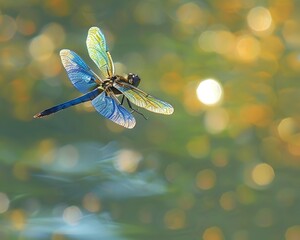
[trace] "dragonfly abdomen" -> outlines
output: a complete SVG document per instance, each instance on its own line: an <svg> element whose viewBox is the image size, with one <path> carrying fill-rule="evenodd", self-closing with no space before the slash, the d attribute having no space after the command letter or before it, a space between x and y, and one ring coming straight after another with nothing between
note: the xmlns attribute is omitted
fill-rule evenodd
<svg viewBox="0 0 300 240"><path fill-rule="evenodd" d="M85 102L93 100L96 97L102 92L102 90L98 88L97 88L92 91L85 94L79 97L66 102L55 106L45 110L35 115L34 118L40 118L54 113L69 107Z"/></svg>

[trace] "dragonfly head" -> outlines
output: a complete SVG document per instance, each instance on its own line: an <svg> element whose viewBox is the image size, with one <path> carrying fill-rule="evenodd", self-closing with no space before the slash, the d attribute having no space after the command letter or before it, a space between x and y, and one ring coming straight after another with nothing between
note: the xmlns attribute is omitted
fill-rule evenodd
<svg viewBox="0 0 300 240"><path fill-rule="evenodd" d="M139 85L140 81L141 80L137 74L129 73L127 77L128 81L128 83L136 87Z"/></svg>

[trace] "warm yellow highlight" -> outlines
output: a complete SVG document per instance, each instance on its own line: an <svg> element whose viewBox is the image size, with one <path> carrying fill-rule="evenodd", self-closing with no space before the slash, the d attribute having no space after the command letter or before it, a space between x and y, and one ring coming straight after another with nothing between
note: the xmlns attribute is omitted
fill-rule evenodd
<svg viewBox="0 0 300 240"><path fill-rule="evenodd" d="M273 180L275 176L275 174L273 168L269 165L265 163L263 163L256 165L253 169L251 174L252 178L252 179L257 185L261 186L265 186L270 184Z"/></svg>
<svg viewBox="0 0 300 240"><path fill-rule="evenodd" d="M196 177L196 183L197 187L203 190L207 190L213 188L215 186L216 180L216 175L214 171L210 169L206 169L199 172Z"/></svg>
<svg viewBox="0 0 300 240"><path fill-rule="evenodd" d="M251 9L247 17L247 21L250 28L255 31L264 31L268 30L271 26L272 22L272 18L269 10L263 7L256 7L252 9Z"/></svg>
<svg viewBox="0 0 300 240"><path fill-rule="evenodd" d="M186 215L184 211L180 209L174 209L169 211L165 214L164 221L166 226L170 229L180 229L184 227L186 223Z"/></svg>
<svg viewBox="0 0 300 240"><path fill-rule="evenodd" d="M215 226L213 227L208 228L204 231L203 236L203 240L223 240L224 238L222 230L218 227Z"/></svg>

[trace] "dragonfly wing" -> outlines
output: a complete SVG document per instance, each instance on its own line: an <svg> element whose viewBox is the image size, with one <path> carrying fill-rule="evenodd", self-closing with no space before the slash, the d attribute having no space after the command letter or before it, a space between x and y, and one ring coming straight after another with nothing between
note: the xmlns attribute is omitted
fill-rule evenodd
<svg viewBox="0 0 300 240"><path fill-rule="evenodd" d="M128 84L124 83L114 83L114 87L116 88L126 96L129 100L131 102L139 107L141 107L156 113L169 115L173 113L174 112L174 108L168 103L158 99L136 88L132 87Z"/></svg>
<svg viewBox="0 0 300 240"><path fill-rule="evenodd" d="M97 111L98 112L105 117L118 124L124 127L128 128L132 128L134 127L136 122L135 119L131 113L121 105L116 102L116 100L109 96L107 96L105 92L100 93L95 99L92 100L92 104Z"/></svg>
<svg viewBox="0 0 300 240"><path fill-rule="evenodd" d="M80 92L85 93L96 87L98 85L95 81L97 80L97 78L90 68L87 65L76 53L72 51L67 49L64 49L60 51L60 55L62 63L67 72L68 76L72 83Z"/></svg>
<svg viewBox="0 0 300 240"><path fill-rule="evenodd" d="M89 29L87 38L86 42L90 58L93 60L100 70L100 77L104 79L106 79L114 75L114 67L112 59L107 47L106 42L104 35L99 28L95 27L93 27Z"/></svg>

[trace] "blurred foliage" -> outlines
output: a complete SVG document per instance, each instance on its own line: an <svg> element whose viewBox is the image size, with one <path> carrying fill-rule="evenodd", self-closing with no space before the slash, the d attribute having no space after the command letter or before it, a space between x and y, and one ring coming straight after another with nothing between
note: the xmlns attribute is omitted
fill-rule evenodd
<svg viewBox="0 0 300 240"><path fill-rule="evenodd" d="M168 239L239 240L262 239L300 239L299 195L300 137L300 2L295 0L202 0L197 1L179 0L74 1L68 0L0 0L0 106L1 110L0 151L0 239ZM77 90L72 87L59 59L59 49L67 48L77 52L96 72L96 67L88 57L85 41L90 26L97 26L104 31L118 73L135 72L142 78L141 89L171 103L176 110L172 116L163 116L144 111L148 121L136 114L137 124L133 130L124 129L106 120L95 112L89 103L79 105L44 119L33 120L32 116L43 109L78 96ZM200 83L207 79L215 84L203 89Z"/></svg>

